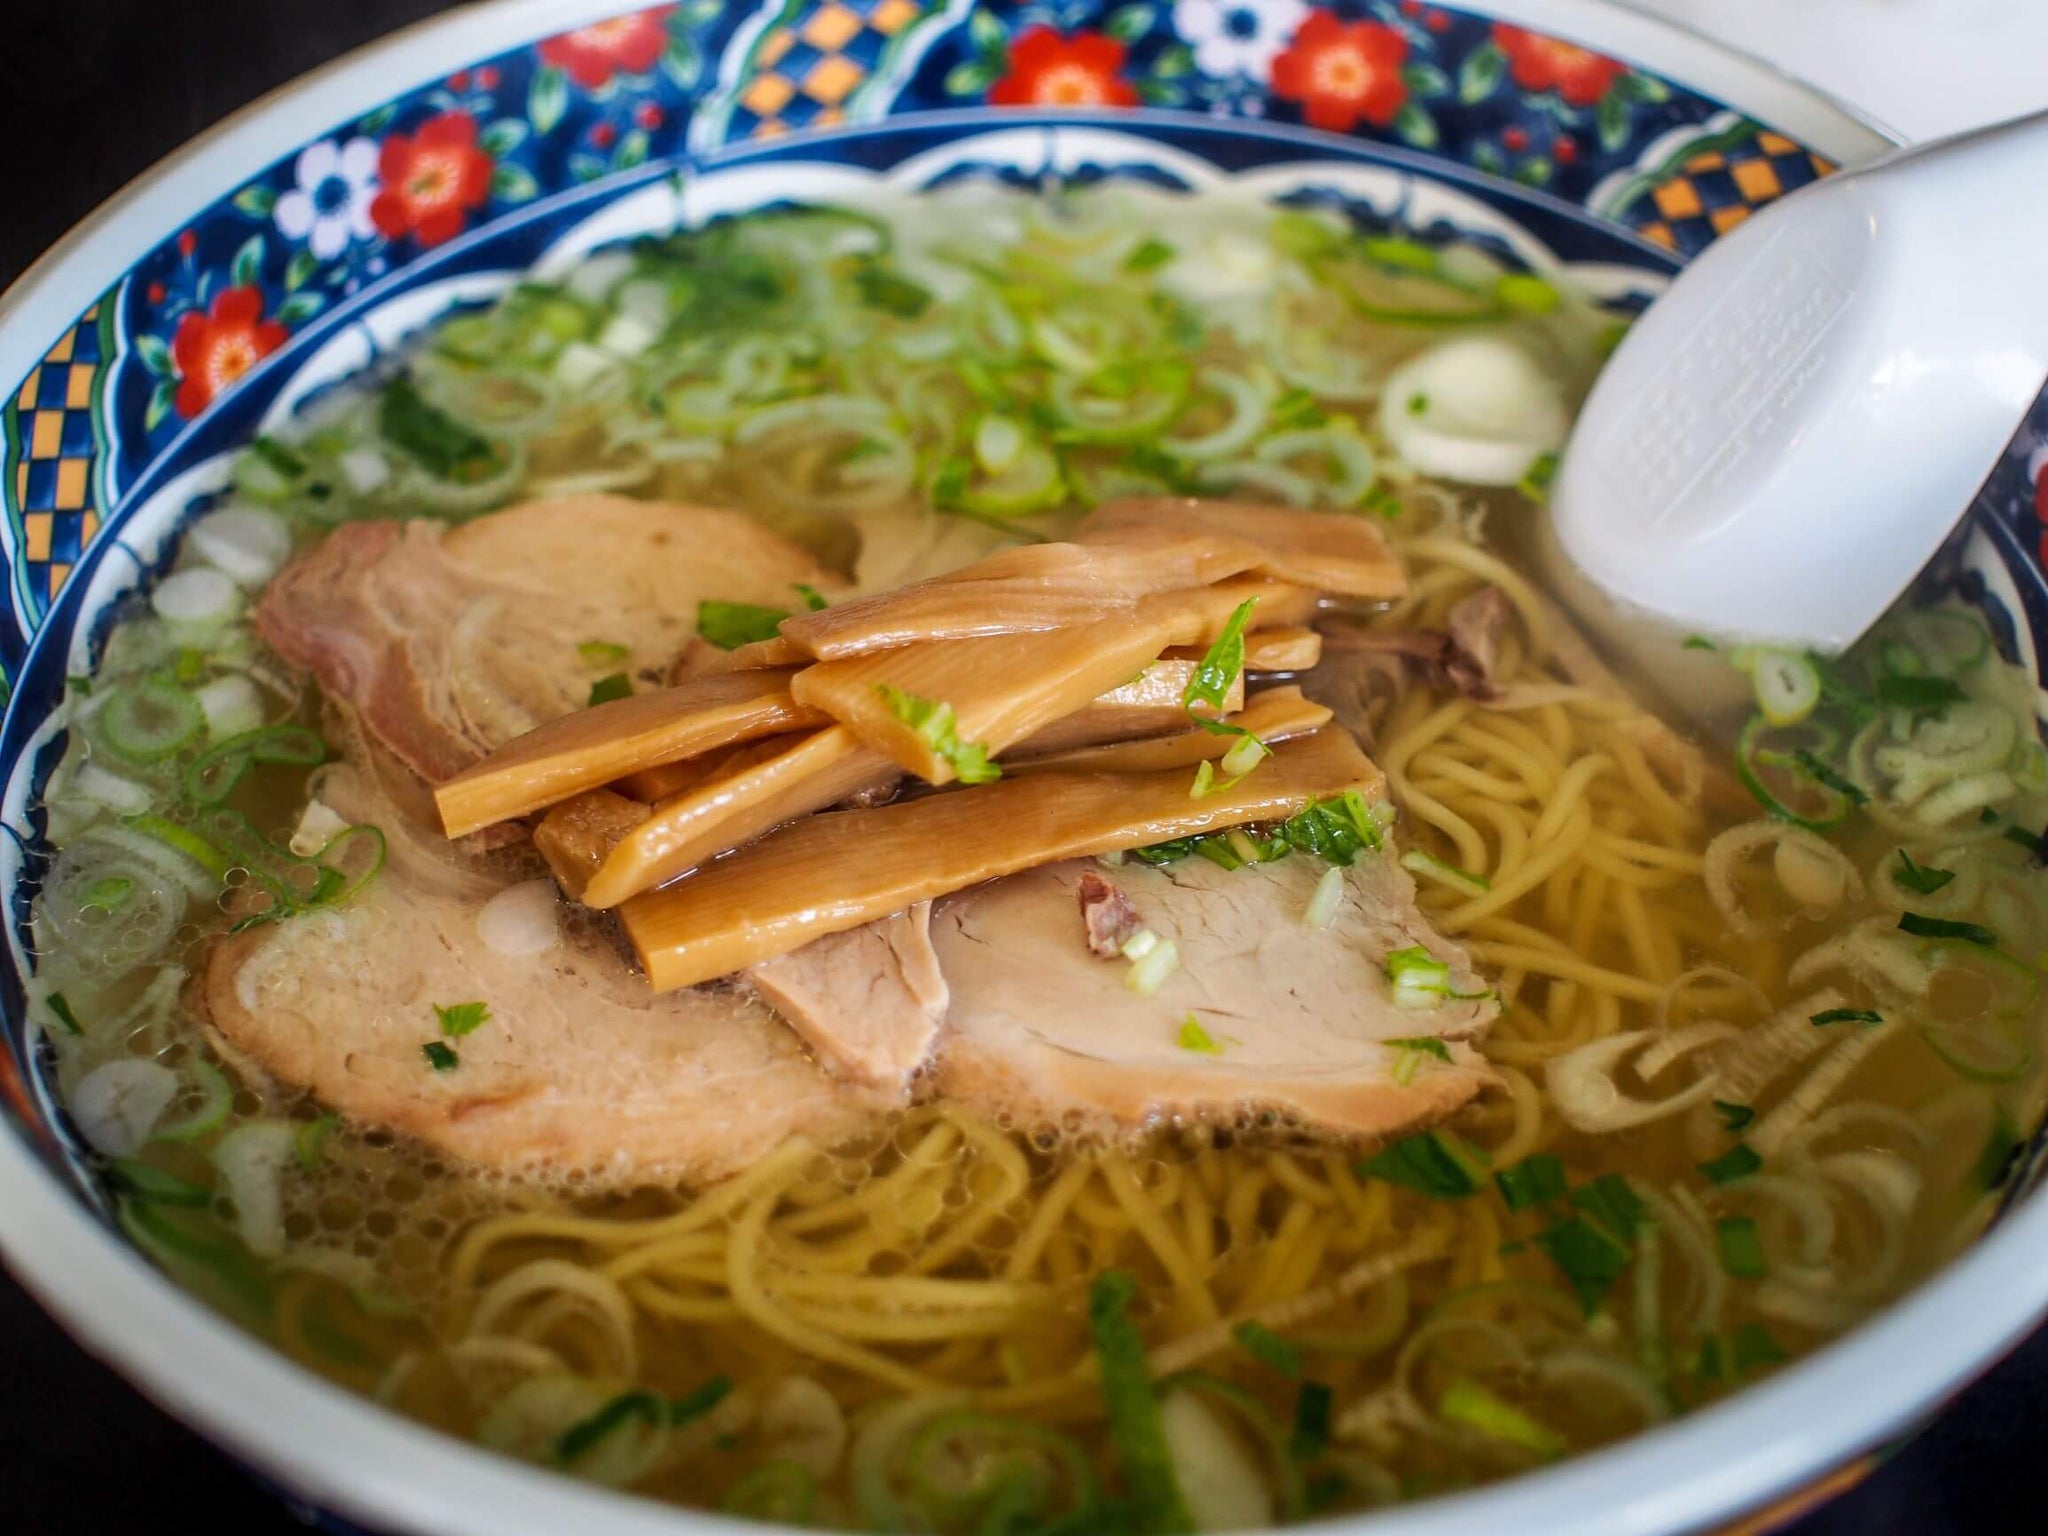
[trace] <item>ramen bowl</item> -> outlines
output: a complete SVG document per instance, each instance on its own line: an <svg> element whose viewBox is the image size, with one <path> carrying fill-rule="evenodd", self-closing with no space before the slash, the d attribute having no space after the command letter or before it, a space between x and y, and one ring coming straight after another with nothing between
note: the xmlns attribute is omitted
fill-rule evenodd
<svg viewBox="0 0 2048 1536"><path fill-rule="evenodd" d="M1465 8L1387 0L1327 9L1292 0L1002 6L889 0L693 1L623 14L610 0L499 0L458 11L340 60L224 122L104 206L0 300L5 580L0 652L9 700L0 746L8 910L0 1096L0 1245L12 1270L88 1348L332 1527L472 1536L599 1528L624 1535L708 1528L717 1518L587 1486L440 1436L302 1371L173 1286L122 1235L96 1162L55 1096L35 986L28 911L48 856L37 795L62 746L52 719L68 676L89 671L115 605L166 563L182 528L226 488L232 449L366 369L431 321L630 236L783 202L912 198L974 176L1024 187L1128 182L1178 195L1324 204L1466 239L1572 278L1619 314L1642 308L1681 265L1761 205L1887 148L1887 139L1846 110L1757 62L1603 0L1511 0ZM2048 1205L2020 1191L1985 1238L1896 1305L1767 1383L1620 1445L1483 1489L1383 1511L1354 1523L1389 1536L1521 1531L1626 1536L1708 1529L1840 1476L1922 1419L2048 1312ZM2048 615L2034 487L2048 414L2037 411L1985 489L1946 560L2011 659L2035 671Z"/></svg>

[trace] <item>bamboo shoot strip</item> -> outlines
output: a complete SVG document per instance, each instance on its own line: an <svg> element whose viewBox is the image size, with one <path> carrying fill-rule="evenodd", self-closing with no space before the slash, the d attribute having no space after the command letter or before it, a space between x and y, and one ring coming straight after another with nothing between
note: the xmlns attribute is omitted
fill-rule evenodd
<svg viewBox="0 0 2048 1536"><path fill-rule="evenodd" d="M1158 539L1210 538L1222 544L1249 543L1259 551L1256 563L1245 568L1271 578L1350 598L1388 601L1406 594L1406 573L1376 523L1350 513L1312 512L1289 507L1197 498L1134 498L1104 504L1088 516L1075 532L1076 540L1098 548L1116 548L1128 541L1142 547Z"/></svg>
<svg viewBox="0 0 2048 1536"><path fill-rule="evenodd" d="M587 905L605 909L671 879L784 823L895 781L900 773L888 759L866 747L845 727L832 726L803 737L781 753L729 777L718 778L657 807L653 815L621 839L590 878L583 897Z"/></svg>
<svg viewBox="0 0 2048 1536"><path fill-rule="evenodd" d="M721 747L822 724L822 714L794 702L788 690L792 673L783 669L711 676L675 688L618 699L554 720L517 738L435 789L435 797L448 837L458 837L494 823L527 815L645 768L689 758Z"/></svg>
<svg viewBox="0 0 2048 1536"><path fill-rule="evenodd" d="M1006 775L1053 770L1136 773L1186 768L1224 756L1240 739L1200 729L1144 740L1120 740L1005 763ZM1332 711L1305 698L1297 687L1283 685L1254 696L1241 711L1230 714L1226 720L1269 745L1322 728L1332 719ZM1186 713L1175 706L1179 724L1187 721ZM1020 750L1028 750L1042 737L1035 737Z"/></svg>
<svg viewBox="0 0 2048 1536"><path fill-rule="evenodd" d="M1190 798L1182 770L1140 774L1045 772L867 809L810 817L667 887L626 901L620 913L654 989L667 990L713 979L930 898L1060 859L1111 852L1248 823L1283 820L1311 801L1357 790L1368 802L1383 795L1384 777L1342 730L1325 730L1279 746L1260 772L1198 801Z"/></svg>

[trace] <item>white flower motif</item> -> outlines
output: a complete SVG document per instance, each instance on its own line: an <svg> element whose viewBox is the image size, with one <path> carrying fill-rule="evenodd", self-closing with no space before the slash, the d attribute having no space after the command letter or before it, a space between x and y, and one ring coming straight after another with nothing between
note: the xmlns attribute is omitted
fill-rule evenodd
<svg viewBox="0 0 2048 1536"><path fill-rule="evenodd" d="M340 255L352 241L370 239L376 232L369 213L378 189L379 146L368 138L356 137L343 145L327 139L310 145L299 155L295 172L297 186L278 197L273 214L278 231L290 240L304 240L312 256L326 262Z"/></svg>
<svg viewBox="0 0 2048 1536"><path fill-rule="evenodd" d="M1178 0L1173 9L1173 25L1181 37L1192 46L1197 66L1202 73L1217 80L1245 76L1261 84L1268 82L1274 57L1281 52L1310 13L1305 0Z"/></svg>

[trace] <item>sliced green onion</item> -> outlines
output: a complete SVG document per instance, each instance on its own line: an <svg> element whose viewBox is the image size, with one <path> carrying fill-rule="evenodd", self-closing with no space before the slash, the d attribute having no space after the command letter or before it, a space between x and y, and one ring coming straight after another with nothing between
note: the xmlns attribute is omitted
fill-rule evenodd
<svg viewBox="0 0 2048 1536"><path fill-rule="evenodd" d="M1735 1370L1745 1375L1786 1360L1790 1357L1764 1324L1752 1321L1738 1329L1732 1341L1730 1352Z"/></svg>
<svg viewBox="0 0 2048 1536"><path fill-rule="evenodd" d="M1303 920L1306 926L1316 929L1329 928L1338 914L1344 891L1344 876L1341 868L1333 866L1324 871L1320 877L1305 911Z"/></svg>
<svg viewBox="0 0 2048 1536"><path fill-rule="evenodd" d="M1509 1210L1518 1211L1564 1199L1568 1191L1568 1183L1562 1162L1555 1154L1540 1153L1531 1155L1518 1164L1495 1174L1495 1182Z"/></svg>
<svg viewBox="0 0 2048 1536"><path fill-rule="evenodd" d="M599 679L592 684L588 692L587 706L594 706L630 697L633 691L630 679L624 672L615 672Z"/></svg>
<svg viewBox="0 0 2048 1536"><path fill-rule="evenodd" d="M295 1151L300 1166L310 1173L318 1168L323 1157L326 1143L340 1124L339 1116L328 1114L303 1124L295 1136Z"/></svg>
<svg viewBox="0 0 2048 1536"><path fill-rule="evenodd" d="M1244 633L1257 599L1247 600L1235 608L1215 640L1207 649L1191 675L1183 693L1183 708L1196 723L1214 731L1219 723L1211 716L1224 714L1229 692L1244 670L1245 650ZM1197 706L1207 706L1212 715L1197 714Z"/></svg>
<svg viewBox="0 0 2048 1536"><path fill-rule="evenodd" d="M1359 1177L1374 1178L1438 1199L1465 1198L1477 1193L1485 1174L1485 1156L1450 1130L1435 1130L1400 1140L1354 1165Z"/></svg>
<svg viewBox="0 0 2048 1536"><path fill-rule="evenodd" d="M1143 959L1161 943L1160 936L1148 928L1140 928L1123 942L1118 952L1125 958L1135 962Z"/></svg>
<svg viewBox="0 0 2048 1536"><path fill-rule="evenodd" d="M422 1045L422 1053L432 1069L437 1072L444 1072L452 1070L459 1066L459 1056L455 1051L440 1041L431 1041Z"/></svg>
<svg viewBox="0 0 2048 1536"><path fill-rule="evenodd" d="M775 637L782 621L790 617L789 610L758 605L705 599L698 603L697 632L709 643L723 650L732 650L746 644L762 642Z"/></svg>
<svg viewBox="0 0 2048 1536"><path fill-rule="evenodd" d="M2024 1144L2023 1140L2010 1114L2002 1104L1994 1107L1993 1123L1973 1168L1974 1177L1981 1188L1987 1191L1996 1191L2004 1185Z"/></svg>
<svg viewBox="0 0 2048 1536"><path fill-rule="evenodd" d="M622 666L629 659L629 648L622 644L600 641L589 641L578 644L577 649L578 656L586 665L596 669L610 669Z"/></svg>
<svg viewBox="0 0 2048 1536"><path fill-rule="evenodd" d="M1988 928L1976 923L1937 918L1911 912L1901 914L1897 926L1899 930L1921 937L1944 939L1956 939L1994 949L1998 946L1997 935Z"/></svg>
<svg viewBox="0 0 2048 1536"><path fill-rule="evenodd" d="M786 1527L810 1525L816 1508L819 1490L816 1477L808 1468L784 1457L768 1461L742 1476L726 1493L719 1506L722 1512Z"/></svg>
<svg viewBox="0 0 2048 1536"><path fill-rule="evenodd" d="M112 751L134 762L150 762L164 758L197 741L205 729L205 714L198 700L188 691L168 682L144 680L111 689L92 719L93 729Z"/></svg>
<svg viewBox="0 0 2048 1536"><path fill-rule="evenodd" d="M1400 862L1404 869L1470 896L1483 895L1491 890L1490 882L1486 879L1449 863L1419 848L1412 848L1403 853Z"/></svg>
<svg viewBox="0 0 2048 1536"><path fill-rule="evenodd" d="M1756 653L1751 671L1752 684L1758 707L1771 725L1781 727L1797 724L1807 718L1820 703L1822 695L1821 674L1812 661L1801 653L1763 648Z"/></svg>
<svg viewBox="0 0 2048 1536"><path fill-rule="evenodd" d="M51 991L44 999L46 1005L68 1033L74 1036L82 1036L84 1031L70 1004L61 991Z"/></svg>
<svg viewBox="0 0 2048 1536"><path fill-rule="evenodd" d="M876 689L895 718L919 734L941 760L950 765L961 784L972 785L991 782L1001 777L1001 768L990 760L987 748L981 743L961 740L957 732L956 718L950 702L925 700L888 684L878 684Z"/></svg>
<svg viewBox="0 0 2048 1536"><path fill-rule="evenodd" d="M468 1035L490 1020L492 1015L488 1002L473 1001L450 1005L432 1005L443 1036L453 1038Z"/></svg>
<svg viewBox="0 0 2048 1536"><path fill-rule="evenodd" d="M1892 874L1893 881L1901 889L1915 894L1930 895L1942 889L1955 879L1955 871L1918 865L1907 851L1901 847L1898 851L1900 864Z"/></svg>
<svg viewBox="0 0 2048 1536"><path fill-rule="evenodd" d="M557 1438L555 1449L557 1459L566 1464L573 1464L627 1423L636 1421L651 1426L659 1426L666 1418L666 1403L656 1393L646 1390L635 1390L615 1396L593 1413L572 1425Z"/></svg>
<svg viewBox="0 0 2048 1536"><path fill-rule="evenodd" d="M1626 1270L1632 1254L1629 1242L1591 1219L1573 1216L1537 1235L1534 1242L1558 1265L1589 1317L1598 1310L1609 1290Z"/></svg>
<svg viewBox="0 0 2048 1536"><path fill-rule="evenodd" d="M224 852L206 839L178 824L154 813L125 818L124 826L174 850L196 864L216 881L224 880L232 866L232 862Z"/></svg>
<svg viewBox="0 0 2048 1536"><path fill-rule="evenodd" d="M157 1126L152 1139L173 1142L197 1140L224 1124L232 1110L234 1091L226 1076L205 1058L193 1058L192 1072L205 1097L188 1115Z"/></svg>
<svg viewBox="0 0 2048 1536"><path fill-rule="evenodd" d="M1563 1457L1570 1447L1563 1436L1520 1409L1509 1404L1470 1378L1457 1378L1445 1390L1437 1405L1438 1415L1446 1421L1517 1446L1547 1461Z"/></svg>
<svg viewBox="0 0 2048 1536"><path fill-rule="evenodd" d="M1248 1320L1238 1324L1233 1330L1233 1338L1248 1353L1289 1379L1300 1377L1304 1368L1300 1349L1269 1328L1255 1321Z"/></svg>
<svg viewBox="0 0 2048 1536"><path fill-rule="evenodd" d="M1297 1391L1295 1404L1294 1425L1290 1448L1296 1458L1302 1461L1312 1461L1319 1458L1327 1448L1333 1417L1333 1392L1327 1384L1315 1381L1303 1381Z"/></svg>
<svg viewBox="0 0 2048 1536"><path fill-rule="evenodd" d="M1178 967L1179 960L1177 946L1172 940L1160 940L1144 952L1132 965L1125 978L1126 989L1143 996L1149 996L1156 992Z"/></svg>
<svg viewBox="0 0 2048 1536"><path fill-rule="evenodd" d="M1756 1117L1756 1110L1750 1105L1717 1100L1713 1100L1712 1105L1726 1130L1732 1134L1740 1133L1753 1123Z"/></svg>
<svg viewBox="0 0 2048 1536"><path fill-rule="evenodd" d="M1090 1288L1088 1313L1109 1429L1135 1510L1137 1529L1149 1536L1178 1536L1194 1528L1175 1475L1151 1381L1143 1338L1128 1312L1137 1284L1126 1271L1108 1270L1097 1277Z"/></svg>
<svg viewBox="0 0 2048 1536"><path fill-rule="evenodd" d="M1388 1039L1382 1044L1397 1051L1392 1076L1397 1086L1405 1086L1412 1082L1426 1059L1434 1059L1448 1065L1452 1060L1448 1045L1440 1038L1431 1036Z"/></svg>
<svg viewBox="0 0 2048 1536"><path fill-rule="evenodd" d="M1763 1165L1763 1159L1745 1143L1739 1143L1719 1157L1697 1165L1699 1173L1716 1186L1738 1181L1757 1172Z"/></svg>
<svg viewBox="0 0 2048 1536"><path fill-rule="evenodd" d="M378 403L378 428L385 441L411 458L436 480L470 486L486 481L501 473L507 462L502 448L425 399L409 374L399 373L385 385Z"/></svg>
<svg viewBox="0 0 2048 1536"><path fill-rule="evenodd" d="M1762 714L1753 715L1738 739L1736 758L1737 777L1771 816L1816 831L1826 831L1844 821L1855 803L1848 794L1815 776L1811 765L1824 763L1840 742L1834 731L1812 720L1784 728L1773 726Z"/></svg>
<svg viewBox="0 0 2048 1536"><path fill-rule="evenodd" d="M1878 1011L1857 1008L1839 1007L1822 1010L1810 1016L1810 1023L1816 1026L1825 1026L1847 1023L1871 1026L1883 1023L1883 1016Z"/></svg>
<svg viewBox="0 0 2048 1536"><path fill-rule="evenodd" d="M151 1164L134 1159L117 1159L108 1166L108 1179L120 1189L140 1201L150 1204L194 1208L202 1208L212 1204L213 1190L170 1173Z"/></svg>
<svg viewBox="0 0 2048 1536"><path fill-rule="evenodd" d="M1755 1220L1748 1217L1727 1217L1716 1221L1717 1240L1724 1270L1733 1277L1744 1279L1762 1279L1768 1275L1768 1267Z"/></svg>
<svg viewBox="0 0 2048 1536"><path fill-rule="evenodd" d="M1411 1009L1435 1008L1451 995L1451 972L1448 964L1438 960L1421 946L1411 946L1388 954L1383 966L1396 1006Z"/></svg>
<svg viewBox="0 0 2048 1536"><path fill-rule="evenodd" d="M1193 1012L1188 1012L1179 1029L1178 1040L1179 1047L1184 1050L1204 1054L1221 1056L1223 1049L1199 1022Z"/></svg>
<svg viewBox="0 0 2048 1536"><path fill-rule="evenodd" d="M1878 680L1873 691L1874 699L1880 707L1901 709L1916 713L1934 712L1953 704L1965 702L1968 696L1958 683L1947 677L1886 675Z"/></svg>

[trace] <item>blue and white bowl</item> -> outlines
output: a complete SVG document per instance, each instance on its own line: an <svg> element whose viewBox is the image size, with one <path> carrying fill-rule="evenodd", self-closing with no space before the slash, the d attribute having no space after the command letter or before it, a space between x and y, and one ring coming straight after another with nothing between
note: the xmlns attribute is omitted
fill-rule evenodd
<svg viewBox="0 0 2048 1536"><path fill-rule="evenodd" d="M166 556L179 527L226 484L229 449L446 312L623 236L778 200L922 192L969 172L1032 182L1132 178L1173 194L1344 203L1362 217L1476 237L1530 270L1563 269L1617 309L1640 308L1682 263L1762 203L1888 147L1884 136L1817 94L1744 57L1603 0L1491 0L1457 9L1411 0L988 0L693 0L620 15L616 0L493 0L350 55L221 124L102 208L0 299L0 666L10 701L0 739L0 878L9 917L0 969L0 1246L13 1270L88 1346L329 1523L454 1536L675 1533L723 1522L561 1479L425 1430L303 1372L178 1291L122 1240L57 1103L24 1010L29 902L43 857L35 794L57 753L49 720L67 673L87 670L108 609ZM2048 1200L2022 1196L1980 1245L1886 1314L1760 1387L1625 1444L1500 1486L1371 1517L1381 1536L1515 1532L1624 1536L1702 1529L1814 1484L1913 1426L2048 1311ZM2031 664L2048 627L2037 498L2048 412L2039 410L1981 496L1959 560L2015 655ZM1337 54L1356 90L1322 90Z"/></svg>

